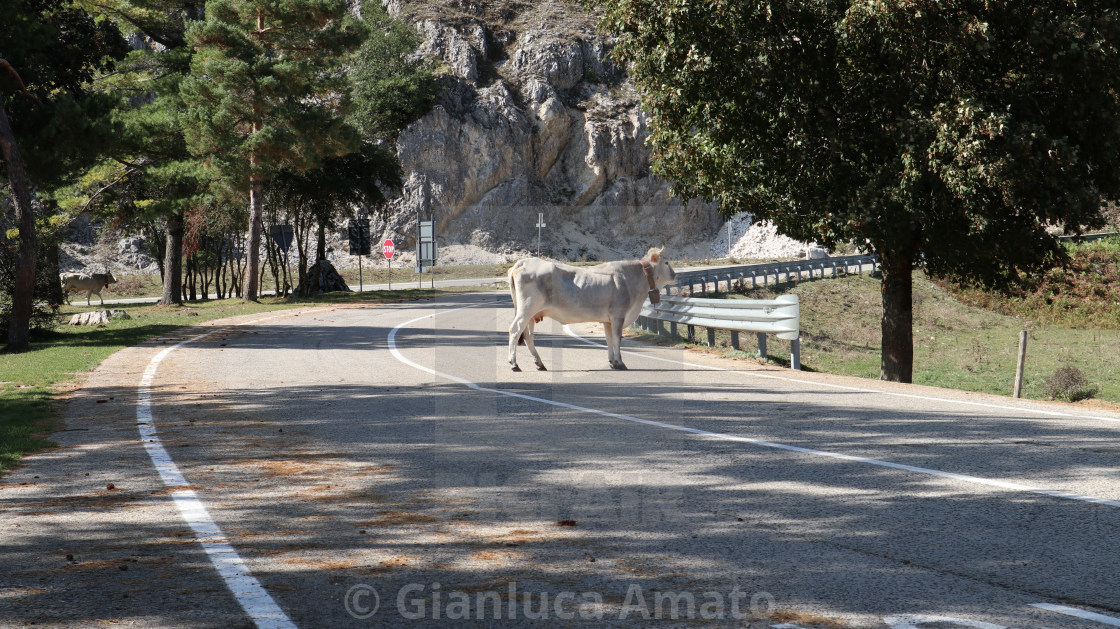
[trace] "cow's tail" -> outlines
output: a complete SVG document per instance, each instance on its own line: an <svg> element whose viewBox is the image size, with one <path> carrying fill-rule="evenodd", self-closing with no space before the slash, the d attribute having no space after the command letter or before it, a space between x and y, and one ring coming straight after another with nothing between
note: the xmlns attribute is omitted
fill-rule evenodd
<svg viewBox="0 0 1120 629"><path fill-rule="evenodd" d="M511 266L507 273L507 278L514 308L514 320L516 320L518 316L518 301L517 296L515 274L520 262L518 262ZM518 337L517 345L519 346L524 345L524 332Z"/></svg>

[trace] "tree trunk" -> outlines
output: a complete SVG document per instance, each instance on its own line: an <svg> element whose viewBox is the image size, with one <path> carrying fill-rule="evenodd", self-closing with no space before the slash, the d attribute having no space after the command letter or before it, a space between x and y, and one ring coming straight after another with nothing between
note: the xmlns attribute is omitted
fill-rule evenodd
<svg viewBox="0 0 1120 629"><path fill-rule="evenodd" d="M182 214L177 212L166 220L166 239L164 259L162 265L163 289L161 298L158 303L162 305L182 305L182 243L184 227Z"/></svg>
<svg viewBox="0 0 1120 629"><path fill-rule="evenodd" d="M323 222L319 222L318 227L317 255L316 259L316 263L327 259L326 250L326 245L325 226Z"/></svg>
<svg viewBox="0 0 1120 629"><path fill-rule="evenodd" d="M263 184L262 177L258 174L253 174L250 180L250 196L249 229L247 247L247 264L245 274L245 284L243 300L255 302L259 300L259 281L260 257L259 252L262 229L263 207ZM254 157L253 162L259 161Z"/></svg>
<svg viewBox="0 0 1120 629"><path fill-rule="evenodd" d="M197 301L197 289L196 285L197 281L197 275L196 271L197 263L197 254L192 254L186 261L186 265L187 289L189 289L188 299L192 302Z"/></svg>
<svg viewBox="0 0 1120 629"><path fill-rule="evenodd" d="M27 349L29 343L31 311L33 307L35 271L37 252L37 242L29 181L24 170L24 164L4 107L0 104L0 150L7 165L7 172L16 214L20 242L8 340L7 351L21 351Z"/></svg>
<svg viewBox="0 0 1120 629"><path fill-rule="evenodd" d="M912 286L913 260L912 254L895 252L886 253L880 252L880 267L882 274L882 300L883 312L881 324L882 336L881 379L906 383L912 382L913 368L913 331Z"/></svg>

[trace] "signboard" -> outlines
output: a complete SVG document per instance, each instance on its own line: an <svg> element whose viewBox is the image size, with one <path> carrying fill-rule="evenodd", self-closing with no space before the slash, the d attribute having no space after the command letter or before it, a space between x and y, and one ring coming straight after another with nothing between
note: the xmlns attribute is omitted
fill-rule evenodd
<svg viewBox="0 0 1120 629"><path fill-rule="evenodd" d="M436 245L434 238L434 229L432 221L420 221L418 226L419 236L417 246L417 254L418 270L422 271L434 266L437 260Z"/></svg>
<svg viewBox="0 0 1120 629"><path fill-rule="evenodd" d="M422 267L427 268L435 265L436 255L434 242L421 242L419 245L419 260Z"/></svg>
<svg viewBox="0 0 1120 629"><path fill-rule="evenodd" d="M395 245L391 239L386 239L382 246L382 252L386 259L392 259L395 253Z"/></svg>
<svg viewBox="0 0 1120 629"><path fill-rule="evenodd" d="M287 224L275 225L270 228L270 233L272 238L280 249L286 253L288 251L293 240L294 231L292 226Z"/></svg>
<svg viewBox="0 0 1120 629"><path fill-rule="evenodd" d="M350 255L370 255L371 249L370 223L369 219L356 219L350 221L348 230Z"/></svg>

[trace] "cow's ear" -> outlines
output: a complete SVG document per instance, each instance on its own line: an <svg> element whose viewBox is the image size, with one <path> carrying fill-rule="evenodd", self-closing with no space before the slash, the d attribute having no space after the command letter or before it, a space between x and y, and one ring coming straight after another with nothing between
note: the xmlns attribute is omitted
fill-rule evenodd
<svg viewBox="0 0 1120 629"><path fill-rule="evenodd" d="M650 262L655 264L659 262L660 258L660 251L655 248L650 248L648 255Z"/></svg>

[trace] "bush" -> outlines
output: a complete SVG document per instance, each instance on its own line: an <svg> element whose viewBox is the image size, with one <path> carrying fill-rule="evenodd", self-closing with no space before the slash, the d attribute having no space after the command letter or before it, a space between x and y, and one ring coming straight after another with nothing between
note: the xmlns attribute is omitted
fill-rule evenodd
<svg viewBox="0 0 1120 629"><path fill-rule="evenodd" d="M1079 368L1070 366L1058 368L1051 376L1044 381L1043 386L1046 395L1053 399L1057 399L1075 402L1093 397L1098 391L1097 387L1090 385L1087 377Z"/></svg>
<svg viewBox="0 0 1120 629"><path fill-rule="evenodd" d="M34 292L35 298L30 321L30 330L34 332L50 329L56 322L55 314L59 304L54 294L60 288L59 279L54 267L48 265L47 254L51 251L56 251L49 241L40 241L39 258L37 262ZM7 343L16 277L16 265L18 257L18 243L4 238L0 231L0 349Z"/></svg>

